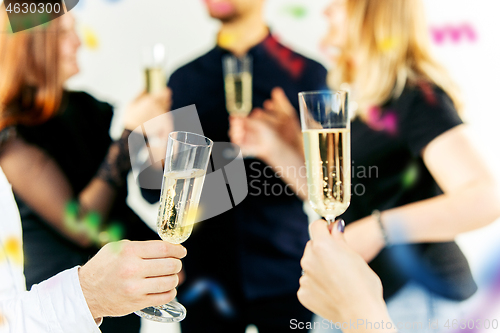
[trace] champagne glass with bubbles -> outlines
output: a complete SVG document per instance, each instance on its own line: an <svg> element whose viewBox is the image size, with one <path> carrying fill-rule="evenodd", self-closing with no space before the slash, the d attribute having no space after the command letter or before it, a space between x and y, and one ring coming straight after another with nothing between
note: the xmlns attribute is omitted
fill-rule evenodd
<svg viewBox="0 0 500 333"><path fill-rule="evenodd" d="M328 91L319 91L317 92L304 92L299 94L299 100L301 119L301 123L304 141L309 201L313 209L330 223L334 222L335 218L344 213L350 204L351 190L351 157L350 134L350 119L348 115L348 93L343 91L334 92Z"/></svg>
<svg viewBox="0 0 500 333"><path fill-rule="evenodd" d="M203 136L186 132L172 132L169 137L165 162L164 172L157 223L157 229L162 240L175 244L180 244L189 238L196 220L197 212L205 176L213 145L211 140ZM149 307L135 313L147 319L159 322L180 322L186 317L186 310L182 304L173 301L165 305L156 307Z"/></svg>

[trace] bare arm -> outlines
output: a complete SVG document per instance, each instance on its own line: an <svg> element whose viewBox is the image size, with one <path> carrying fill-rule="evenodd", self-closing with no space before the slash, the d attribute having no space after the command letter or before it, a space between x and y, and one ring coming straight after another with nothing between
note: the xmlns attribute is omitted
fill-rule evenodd
<svg viewBox="0 0 500 333"><path fill-rule="evenodd" d="M14 192L45 220L49 223L64 236L81 246L85 247L91 245L91 241L85 234L77 233L66 225L64 218L66 205L75 198L68 180L55 162L40 149L19 139L15 139L7 145L0 157L0 164L13 187ZM85 209L99 212L102 216L106 216L115 198L115 190L104 181L95 177L80 194L77 199Z"/></svg>
<svg viewBox="0 0 500 333"><path fill-rule="evenodd" d="M413 242L436 241L445 241L454 239L458 234L469 231L488 225L500 216L500 190L497 181L484 160L475 148L465 125L461 125L443 134L431 142L424 150L422 154L426 166L445 194L440 196L392 210L384 213L384 218L389 229L396 227L399 222L407 232L409 241Z"/></svg>
<svg viewBox="0 0 500 333"><path fill-rule="evenodd" d="M445 194L439 196L392 209L382 212L382 220L392 242L408 242L412 243L448 241L453 240L458 234L486 226L500 216L500 192L498 182L484 160L475 148L465 125L460 125L442 134L429 143L422 152L423 159L428 169ZM346 232L346 240L367 260L371 260L382 248L384 244L380 229L376 221L371 217L367 217L348 226ZM403 239L393 238L399 233L403 233Z"/></svg>

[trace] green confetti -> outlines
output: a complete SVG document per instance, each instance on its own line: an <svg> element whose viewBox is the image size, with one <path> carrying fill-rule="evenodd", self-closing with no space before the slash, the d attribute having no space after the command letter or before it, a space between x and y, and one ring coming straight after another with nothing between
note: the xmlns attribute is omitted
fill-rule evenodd
<svg viewBox="0 0 500 333"><path fill-rule="evenodd" d="M64 222L66 227L70 230L76 232L78 228L78 212L79 210L78 203L74 201L71 201L66 205L64 217Z"/></svg>
<svg viewBox="0 0 500 333"><path fill-rule="evenodd" d="M112 242L116 242L122 240L125 233L124 228L121 223L115 221L110 223L109 227L105 230L101 230L102 226L102 218L100 214L96 212L91 212L87 214L81 220L79 217L79 212L80 210L78 202L72 201L65 206L64 220L65 226L71 231L75 233L83 233L92 240L92 242L100 246Z"/></svg>
<svg viewBox="0 0 500 333"><path fill-rule="evenodd" d="M299 4L294 4L296 5L289 5L284 8L284 13L285 13L291 16L296 19L301 19L305 18L308 14L308 10L306 7Z"/></svg>
<svg viewBox="0 0 500 333"><path fill-rule="evenodd" d="M14 33L13 32L11 24L10 24L9 20L6 20L6 28L5 28L7 33L10 34Z"/></svg>
<svg viewBox="0 0 500 333"><path fill-rule="evenodd" d="M119 223L118 222L114 222L110 224L111 225L107 228L107 232L109 236L109 241L112 242L116 242L122 240L124 235L124 230L123 226Z"/></svg>
<svg viewBox="0 0 500 333"><path fill-rule="evenodd" d="M96 242L99 238L99 230L101 223L101 218L99 214L95 212L90 212L90 213L86 215L83 221L89 237Z"/></svg>

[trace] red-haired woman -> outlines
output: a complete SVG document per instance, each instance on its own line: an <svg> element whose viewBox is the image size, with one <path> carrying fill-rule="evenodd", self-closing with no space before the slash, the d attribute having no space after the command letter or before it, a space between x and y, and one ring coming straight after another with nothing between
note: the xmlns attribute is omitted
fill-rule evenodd
<svg viewBox="0 0 500 333"><path fill-rule="evenodd" d="M157 237L126 204L127 189L126 177L130 169L130 162L127 139L130 131L150 119L166 112L170 103L170 96L167 90L155 95L142 95L128 107L124 122L125 131L119 140L113 142L108 134L113 112L112 107L83 92L70 92L63 89L64 82L79 71L76 55L80 42L74 28L74 19L71 14L66 14L44 26L12 34L0 34L0 164L13 188L22 219L27 287L42 281L65 269L85 263L98 249L95 237L69 225L66 213L68 203L76 200L79 205L79 215L84 216L89 212L97 212L103 221L119 221L123 225L125 238L138 240L151 239ZM138 332L140 328L139 318L133 315L126 318L105 320L101 328L105 332ZM5 27L8 19L4 13L0 18L0 26Z"/></svg>

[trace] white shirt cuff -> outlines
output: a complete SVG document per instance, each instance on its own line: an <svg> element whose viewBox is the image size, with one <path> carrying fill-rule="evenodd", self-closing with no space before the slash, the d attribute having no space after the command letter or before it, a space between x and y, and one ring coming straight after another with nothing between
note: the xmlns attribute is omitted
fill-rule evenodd
<svg viewBox="0 0 500 333"><path fill-rule="evenodd" d="M37 289L40 301L48 320L55 328L57 324L61 327L62 332L84 333L100 333L98 326L102 321L96 321L92 316L82 291L79 280L78 271L78 266L71 269L64 271L53 277L33 287Z"/></svg>

